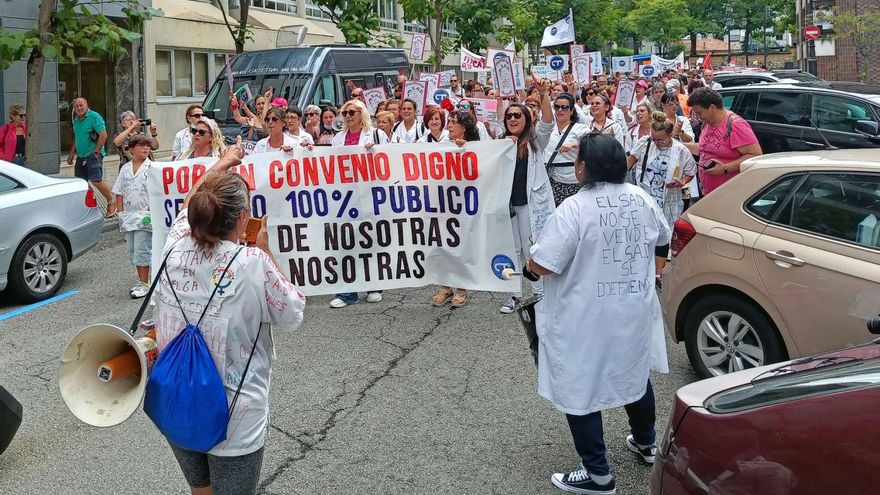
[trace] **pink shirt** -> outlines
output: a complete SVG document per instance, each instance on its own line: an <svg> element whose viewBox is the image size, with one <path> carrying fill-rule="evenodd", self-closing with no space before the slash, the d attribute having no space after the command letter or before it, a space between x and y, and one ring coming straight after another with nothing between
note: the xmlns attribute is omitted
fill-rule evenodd
<svg viewBox="0 0 880 495"><path fill-rule="evenodd" d="M355 145L359 144L359 140L360 138L361 132L348 132L345 136L344 145L348 146Z"/></svg>
<svg viewBox="0 0 880 495"><path fill-rule="evenodd" d="M748 122L741 117L737 116L731 126L730 136L725 139L727 131L727 123L733 113L728 111L725 117L716 128L704 122L699 139L699 165L706 165L712 158L721 163L726 163L739 158L743 155L737 148L756 143L758 141ZM725 174L714 176L705 173L704 169L700 166L699 173L703 195L706 195L735 176L739 172L732 172Z"/></svg>

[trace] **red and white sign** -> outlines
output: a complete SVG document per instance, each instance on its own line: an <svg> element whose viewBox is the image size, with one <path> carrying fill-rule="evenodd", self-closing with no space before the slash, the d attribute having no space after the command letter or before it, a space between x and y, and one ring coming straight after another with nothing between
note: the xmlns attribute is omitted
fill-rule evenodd
<svg viewBox="0 0 880 495"><path fill-rule="evenodd" d="M822 30L820 26L814 25L809 25L804 28L804 38L808 40L814 40L818 39L821 35Z"/></svg>
<svg viewBox="0 0 880 495"><path fill-rule="evenodd" d="M425 52L428 39L428 35L416 33L412 35L412 39L410 53L410 60L414 62L422 61Z"/></svg>
<svg viewBox="0 0 880 495"><path fill-rule="evenodd" d="M460 67L462 71L471 72L486 72L490 69L487 68L487 59L465 49L461 46L460 55Z"/></svg>

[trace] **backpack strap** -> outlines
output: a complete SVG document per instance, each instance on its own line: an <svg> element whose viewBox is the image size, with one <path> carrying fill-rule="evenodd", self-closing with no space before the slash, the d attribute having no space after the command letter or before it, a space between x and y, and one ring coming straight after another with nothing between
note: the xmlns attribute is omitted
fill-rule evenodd
<svg viewBox="0 0 880 495"><path fill-rule="evenodd" d="M167 272L166 267L167 261L173 249L173 245L164 258L151 285L137 314L129 329L129 334L133 336L136 332L147 306L148 306L152 295L157 285L162 272L165 271ZM185 313L183 318L186 318Z"/></svg>
<svg viewBox="0 0 880 495"><path fill-rule="evenodd" d="M639 183L643 182L646 171L646 166L650 149L652 138L648 138L645 150L645 154L642 163L642 168L640 176Z"/></svg>
<svg viewBox="0 0 880 495"><path fill-rule="evenodd" d="M726 130L724 136L725 140L729 139L732 132L732 126L734 121L740 117L731 111L729 111L729 115L726 126Z"/></svg>

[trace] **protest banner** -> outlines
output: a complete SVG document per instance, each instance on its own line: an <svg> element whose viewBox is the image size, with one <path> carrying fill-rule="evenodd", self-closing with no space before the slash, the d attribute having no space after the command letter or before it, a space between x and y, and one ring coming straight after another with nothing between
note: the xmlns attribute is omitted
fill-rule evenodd
<svg viewBox="0 0 880 495"><path fill-rule="evenodd" d="M256 217L268 215L269 245L281 269L305 295L313 295L382 290L438 284L468 289L507 292L515 291L520 280L503 280L502 269L517 268L508 205L514 170L515 146L510 140L468 142L463 148L452 144L377 145L368 151L361 146L297 148L291 153L276 152L252 155L233 171L243 176L251 191L251 214ZM214 162L215 158L201 158L175 162L154 162L149 171L148 186L153 223L153 273L162 261L162 246L189 190Z"/></svg>
<svg viewBox="0 0 880 495"><path fill-rule="evenodd" d="M414 33L412 36L410 54L410 61L414 62L418 62L423 60L425 50L428 38L428 35L423 33Z"/></svg>
<svg viewBox="0 0 880 495"><path fill-rule="evenodd" d="M486 58L478 55L469 51L462 46L460 49L460 68L462 71L475 72L484 72L488 71Z"/></svg>
<svg viewBox="0 0 880 495"><path fill-rule="evenodd" d="M441 86L441 80L442 76L438 73L421 73L419 76L419 81L424 81L428 83L426 93L429 96L433 95L436 90Z"/></svg>
<svg viewBox="0 0 880 495"><path fill-rule="evenodd" d="M576 82L581 85L586 85L590 83L592 79L592 67L590 54L582 53L574 59L572 67L573 76Z"/></svg>
<svg viewBox="0 0 880 495"><path fill-rule="evenodd" d="M508 56L512 61L516 60L516 52L504 49L505 50L489 48L487 50L487 68L493 69L494 58L500 54Z"/></svg>
<svg viewBox="0 0 880 495"><path fill-rule="evenodd" d="M441 77L439 86L442 88L451 87L451 80L455 75L455 70L447 70L439 72Z"/></svg>
<svg viewBox="0 0 880 495"><path fill-rule="evenodd" d="M525 89L525 75L522 62L514 62L513 66L515 86L515 90L521 90Z"/></svg>
<svg viewBox="0 0 880 495"><path fill-rule="evenodd" d="M684 54L683 52L673 59L665 59L655 55L651 55L651 65L661 74L670 69L674 69L684 65Z"/></svg>
<svg viewBox="0 0 880 495"><path fill-rule="evenodd" d="M421 115L425 108L426 103L428 83L427 81L415 81L409 80L404 83L403 90L403 99L412 99L416 104L416 114Z"/></svg>
<svg viewBox="0 0 880 495"><path fill-rule="evenodd" d="M558 80L559 74L557 71L550 69L550 67L546 65L539 64L535 64L530 66L531 71L534 76L540 79L547 79L553 81Z"/></svg>
<svg viewBox="0 0 880 495"><path fill-rule="evenodd" d="M618 81L614 104L621 108L630 108L632 107L635 94L636 81L628 79L622 79Z"/></svg>
<svg viewBox="0 0 880 495"><path fill-rule="evenodd" d="M225 75L227 80L228 86L230 91L233 91L234 85L234 81L230 63L231 63L231 58L227 58L227 61L225 65Z"/></svg>
<svg viewBox="0 0 880 495"><path fill-rule="evenodd" d="M478 122L493 122L497 121L497 106L498 100L487 98L470 98L469 100L473 105L474 112Z"/></svg>
<svg viewBox="0 0 880 495"><path fill-rule="evenodd" d="M495 86L501 96L506 97L511 97L516 95L515 78L511 58L502 52L496 55L494 61L494 69Z"/></svg>
<svg viewBox="0 0 880 495"><path fill-rule="evenodd" d="M590 54L592 66L591 69L591 75L596 76L604 73L604 68L602 62L602 55L601 51L594 51L592 52L587 52Z"/></svg>
<svg viewBox="0 0 880 495"><path fill-rule="evenodd" d="M621 57L612 57L612 72L622 72L627 73L632 71L633 64L631 56L625 56Z"/></svg>
<svg viewBox="0 0 880 495"><path fill-rule="evenodd" d="M387 99L387 94L384 87L380 86L367 90L363 90L363 94L364 100L370 115L376 115L378 106L381 102Z"/></svg>

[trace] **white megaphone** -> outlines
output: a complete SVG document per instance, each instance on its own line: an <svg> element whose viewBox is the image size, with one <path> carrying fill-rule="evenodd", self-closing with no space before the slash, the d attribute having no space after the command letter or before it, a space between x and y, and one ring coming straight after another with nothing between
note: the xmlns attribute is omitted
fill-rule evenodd
<svg viewBox="0 0 880 495"><path fill-rule="evenodd" d="M143 397L149 370L158 353L155 339L149 336L136 339L127 331L109 324L95 324L80 330L68 344L62 356L58 379L61 395L68 408L78 419L90 425L100 427L114 426L124 421L138 408Z"/></svg>

